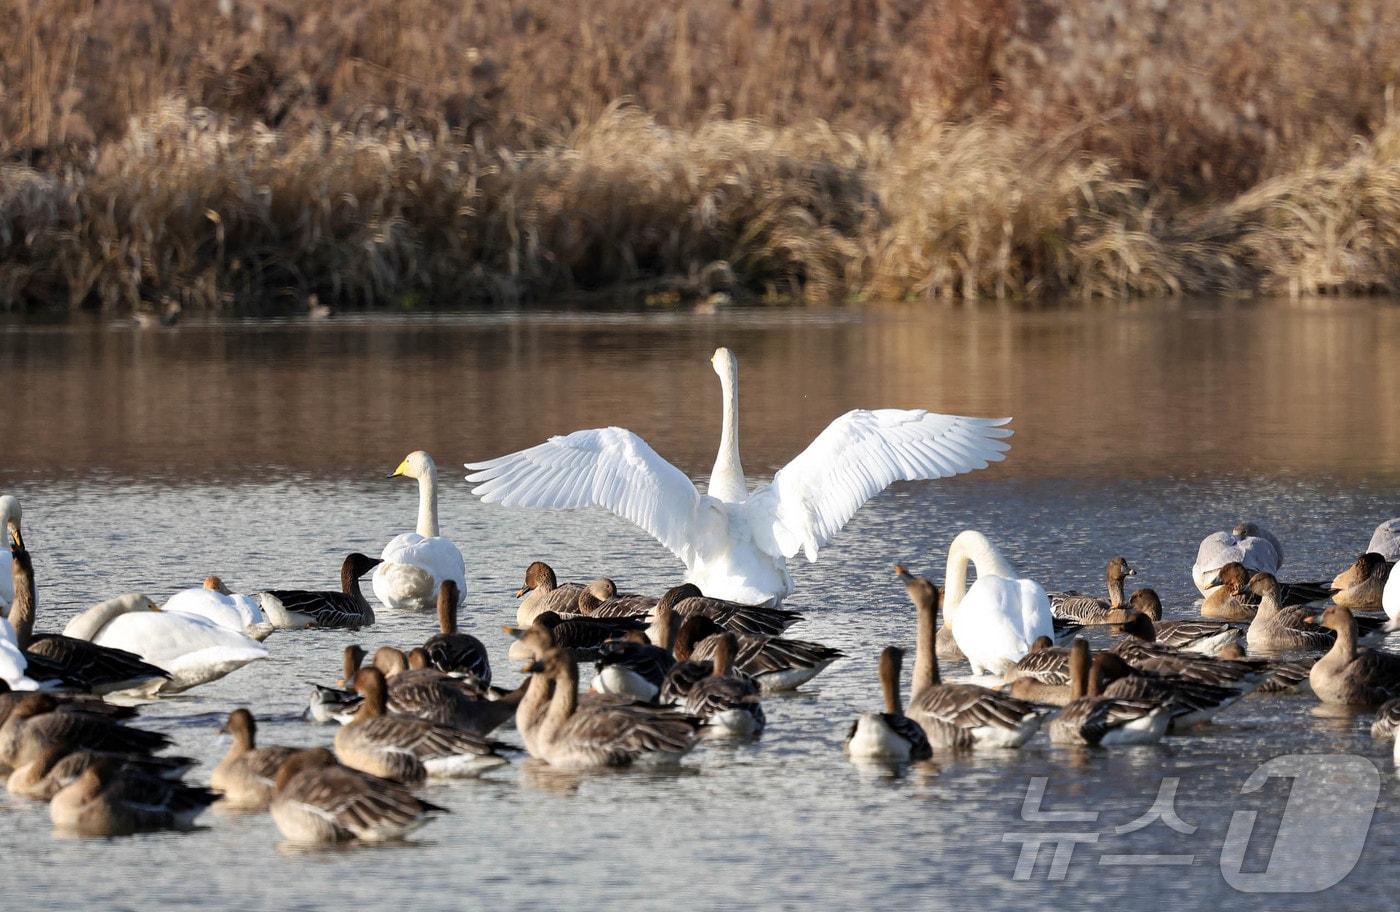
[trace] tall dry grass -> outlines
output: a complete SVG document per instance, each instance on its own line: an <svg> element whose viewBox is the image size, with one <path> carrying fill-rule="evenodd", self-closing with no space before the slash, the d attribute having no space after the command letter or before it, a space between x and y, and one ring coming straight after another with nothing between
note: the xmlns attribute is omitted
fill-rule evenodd
<svg viewBox="0 0 1400 912"><path fill-rule="evenodd" d="M516 301L596 289L664 289L685 296L800 296L810 300L937 300L1239 291L1394 290L1400 186L1390 91L1400 62L1400 7L1388 0L1246 0L1233 4L1169 4L1154 0L733 0L603 0L590 4L539 4L513 0L371 0L333 4L318 0L0 0L0 28L14 40L0 61L0 308L160 308L164 303L255 311L300 306L312 295L344 307Z"/></svg>

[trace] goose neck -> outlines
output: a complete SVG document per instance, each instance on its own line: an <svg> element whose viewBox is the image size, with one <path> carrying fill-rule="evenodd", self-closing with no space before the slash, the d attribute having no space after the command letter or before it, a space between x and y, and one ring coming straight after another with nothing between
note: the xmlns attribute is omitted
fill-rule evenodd
<svg viewBox="0 0 1400 912"><path fill-rule="evenodd" d="M14 628L18 647L22 650L28 647L32 639L36 608L36 595L33 577L29 569L17 556L13 561L14 599L9 612L9 619Z"/></svg>
<svg viewBox="0 0 1400 912"><path fill-rule="evenodd" d="M936 609L934 605L919 604L917 608L916 644L915 665L911 687L911 694L916 695L926 688L940 684L940 671L938 665L936 649Z"/></svg>

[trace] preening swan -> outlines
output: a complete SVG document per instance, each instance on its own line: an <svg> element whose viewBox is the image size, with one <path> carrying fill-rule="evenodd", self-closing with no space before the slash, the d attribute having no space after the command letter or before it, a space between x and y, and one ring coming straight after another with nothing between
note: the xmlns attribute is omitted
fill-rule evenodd
<svg viewBox="0 0 1400 912"><path fill-rule="evenodd" d="M970 663L975 674L1002 674L1029 651L1039 636L1055 636L1048 595L1037 582L1019 577L1015 569L983 534L974 530L960 532L950 546L946 563L943 609L945 624L951 627L953 638ZM966 583L968 563L975 567L977 578L970 588Z"/></svg>
<svg viewBox="0 0 1400 912"><path fill-rule="evenodd" d="M204 617L228 629L244 633L260 641L264 640L276 629L268 621L262 609L252 596L231 593L219 577L208 576L201 587L182 590L172 595L162 607L162 611L183 613Z"/></svg>
<svg viewBox="0 0 1400 912"><path fill-rule="evenodd" d="M417 479L419 486L419 508L416 531L399 534L387 544L381 554L381 560L372 577L373 591L381 603L390 609L428 611L435 609L439 588L444 580L452 580L457 586L459 605L466 595L464 560L460 550L448 539L441 536L437 516L437 472L434 460L423 450L409 454L388 477L406 476Z"/></svg>
<svg viewBox="0 0 1400 912"><path fill-rule="evenodd" d="M1283 546L1273 534L1252 522L1240 522L1229 532L1215 532L1203 539L1198 549L1198 554L1192 569L1193 580L1202 595L1208 595L1216 586L1213 580L1220 569L1231 563L1240 563L1250 572L1267 572L1276 575L1284 562Z"/></svg>
<svg viewBox="0 0 1400 912"><path fill-rule="evenodd" d="M578 431L510 455L466 465L474 493L486 502L515 506L574 508L596 504L638 525L674 553L687 566L687 578L709 596L751 604L778 605L793 589L785 561L802 551L811 562L862 505L895 481L941 478L976 470L1002 459L1010 429L1001 427L1010 420L940 415L921 410L854 410L833 421L806 449L777 473L770 483L750 492L739 459L738 362L727 348L719 348L711 359L723 392L723 424L719 450L706 494L632 431L614 427Z"/></svg>

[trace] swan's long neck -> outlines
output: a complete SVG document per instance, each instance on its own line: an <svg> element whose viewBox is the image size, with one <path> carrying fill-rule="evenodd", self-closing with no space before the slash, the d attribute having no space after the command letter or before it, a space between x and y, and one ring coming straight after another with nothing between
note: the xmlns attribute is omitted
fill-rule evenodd
<svg viewBox="0 0 1400 912"><path fill-rule="evenodd" d="M440 533L437 509L437 473L434 465L418 476L419 492L419 507L416 533L424 537L437 537Z"/></svg>
<svg viewBox="0 0 1400 912"><path fill-rule="evenodd" d="M88 609L69 621L63 632L65 636L90 641L109 623L117 617L134 610L136 606L135 597L128 595L123 595L102 602Z"/></svg>
<svg viewBox="0 0 1400 912"><path fill-rule="evenodd" d="M737 364L731 359L720 374L723 402L723 421L720 445L708 487L708 494L723 502L738 503L746 499L747 487L741 463L739 445L738 386Z"/></svg>
<svg viewBox="0 0 1400 912"><path fill-rule="evenodd" d="M966 530L955 537L949 549L945 573L943 600L945 623L951 623L967 589L967 565L973 563L979 578L986 576L999 576L1007 578L1016 578L1016 570L983 534L974 530Z"/></svg>

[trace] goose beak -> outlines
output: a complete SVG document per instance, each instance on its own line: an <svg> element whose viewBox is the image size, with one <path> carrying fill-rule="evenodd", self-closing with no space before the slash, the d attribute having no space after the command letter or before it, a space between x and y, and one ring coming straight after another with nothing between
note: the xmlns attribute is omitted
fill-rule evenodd
<svg viewBox="0 0 1400 912"><path fill-rule="evenodd" d="M517 640L521 639L527 631L524 629L506 625L502 629L513 638Z"/></svg>
<svg viewBox="0 0 1400 912"><path fill-rule="evenodd" d="M906 582L912 580L912 576L904 565L896 563L894 566L895 575Z"/></svg>
<svg viewBox="0 0 1400 912"><path fill-rule="evenodd" d="M1135 568L1128 567L1126 571L1126 576L1135 576L1137 571L1136 572Z"/></svg>
<svg viewBox="0 0 1400 912"><path fill-rule="evenodd" d="M1218 572L1211 580L1209 580L1207 585L1210 587L1215 587L1223 585L1223 580Z"/></svg>
<svg viewBox="0 0 1400 912"><path fill-rule="evenodd" d="M530 587L526 586L517 590L514 595L517 599L522 598L531 591Z"/></svg>

